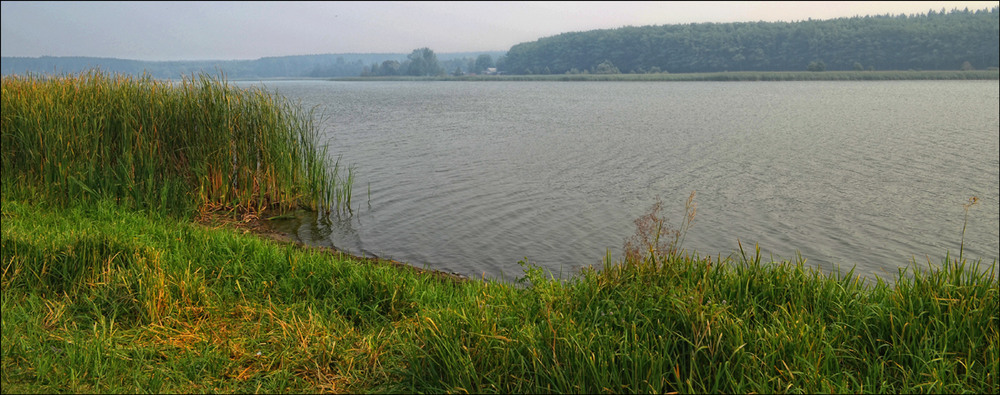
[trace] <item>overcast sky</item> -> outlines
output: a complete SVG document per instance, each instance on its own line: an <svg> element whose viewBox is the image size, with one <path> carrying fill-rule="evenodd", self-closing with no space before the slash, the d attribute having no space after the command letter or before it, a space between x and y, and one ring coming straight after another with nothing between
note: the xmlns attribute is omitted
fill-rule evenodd
<svg viewBox="0 0 1000 395"><path fill-rule="evenodd" d="M999 2L593 2L53 2L2 2L2 56L87 56L147 60L200 60L253 59L270 56L334 53L408 53L417 48L428 47L438 53L489 51L505 51L515 44L565 32L633 26L711 22L768 21L793 21L884 14L910 14L954 8L975 10L997 6Z"/></svg>

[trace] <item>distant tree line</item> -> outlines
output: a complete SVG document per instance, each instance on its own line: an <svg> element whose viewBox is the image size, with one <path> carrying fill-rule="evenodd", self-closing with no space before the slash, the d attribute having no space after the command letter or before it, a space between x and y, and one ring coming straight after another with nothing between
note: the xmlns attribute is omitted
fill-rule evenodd
<svg viewBox="0 0 1000 395"><path fill-rule="evenodd" d="M145 72L155 78L168 79L178 79L184 76L203 72L213 74L221 72L231 79L280 78L311 77L315 78L354 77L361 75L369 64L380 64L387 61L402 63L408 60L406 53L370 53L364 54L344 53L340 54L327 54L268 57L252 60L165 61L151 61L90 57L3 57L0 63L0 71L3 75L32 73L39 74L57 74L78 73L97 68L107 72L139 75ZM477 53L463 52L436 55L442 67L449 72L460 66L463 73L474 72ZM492 51L486 57L500 56L504 52Z"/></svg>
<svg viewBox="0 0 1000 395"><path fill-rule="evenodd" d="M499 69L511 74L641 73L670 72L874 70L937 70L982 69L997 67L1000 56L1000 14L997 7L972 12L968 10L934 11L917 15L887 15L792 22L704 23L617 28L561 34L515 45L508 52Z"/></svg>
<svg viewBox="0 0 1000 395"><path fill-rule="evenodd" d="M360 58L350 62L346 61L342 56L338 56L334 61L329 63L316 65L307 75L310 77L327 77L350 76L358 75L365 68L364 63Z"/></svg>
<svg viewBox="0 0 1000 395"><path fill-rule="evenodd" d="M365 66L361 72L361 76L435 76L444 75L444 70L441 66L434 51L425 47L424 48L416 49L402 62L394 60L386 60L381 63L374 63L370 66Z"/></svg>
<svg viewBox="0 0 1000 395"><path fill-rule="evenodd" d="M470 57L455 58L440 62L433 50L426 48L415 49L403 62L395 60L387 60L364 67L360 75L366 76L443 76L447 74L458 76L468 74L480 74L491 68L495 68L495 63L491 54L481 54L474 58Z"/></svg>
<svg viewBox="0 0 1000 395"><path fill-rule="evenodd" d="M99 68L103 71L136 75L146 72L155 78L178 79L182 76L202 72L213 74L220 72L225 73L228 78L240 79L251 78L320 77L356 76L360 74L365 64L376 59L405 58L405 54L377 53L373 54L333 54L268 57L252 60L167 61L150 61L89 57L3 57L0 69L4 75L29 73L44 74L60 74L84 72L94 68Z"/></svg>

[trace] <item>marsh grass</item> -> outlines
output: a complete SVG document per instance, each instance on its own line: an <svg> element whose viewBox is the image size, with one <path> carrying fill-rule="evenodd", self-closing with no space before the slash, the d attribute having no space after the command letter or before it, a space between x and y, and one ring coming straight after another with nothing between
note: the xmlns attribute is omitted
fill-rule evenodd
<svg viewBox="0 0 1000 395"><path fill-rule="evenodd" d="M109 199L131 207L189 215L196 211L228 210L241 214L258 215L269 209L285 210L297 206L323 210L349 207L353 169L342 175L340 163L327 160L326 146L319 146L312 116L286 100L257 88L240 89L228 84L224 79L203 75L187 77L177 83L155 80L147 76L109 75L96 70L87 73L52 77L11 75L2 77L2 177L4 189L29 190L59 203L86 202Z"/></svg>
<svg viewBox="0 0 1000 395"><path fill-rule="evenodd" d="M68 207L11 199L4 190L0 255L3 328L0 382L5 392L262 392L631 393L709 392L748 393L878 392L907 393L997 393L1000 358L997 276L976 263L950 259L939 266L901 268L895 282L868 281L850 271L827 273L795 262L766 262L756 248L737 258L705 258L656 250L639 261L606 259L602 268L587 269L567 281L548 277L540 268L527 264L523 284L491 281L453 282L384 264L363 263L346 256L267 241L227 229L210 229L168 216L126 209L109 199Z"/></svg>
<svg viewBox="0 0 1000 395"><path fill-rule="evenodd" d="M901 269L894 284L877 279L871 284L851 271L827 273L805 265L804 259L788 262L763 262L759 247L738 257L701 258L680 253L681 231L667 228L659 202L636 221L637 234L625 244L624 259L614 262L609 255L602 270L587 269L568 282L547 278L540 268L528 266L525 272L532 286L519 295L483 290L473 295L475 301L423 312L426 322L408 353L413 368L407 372L409 391L491 393L811 393L951 393L966 392L997 393L1000 356L997 279L995 270L985 271L979 263L948 259L939 267ZM690 198L684 222L688 227L694 216Z"/></svg>

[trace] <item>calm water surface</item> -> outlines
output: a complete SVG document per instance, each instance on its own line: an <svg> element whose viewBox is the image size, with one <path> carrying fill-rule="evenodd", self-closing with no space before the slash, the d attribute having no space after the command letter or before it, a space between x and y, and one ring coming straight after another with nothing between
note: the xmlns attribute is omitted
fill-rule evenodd
<svg viewBox="0 0 1000 395"><path fill-rule="evenodd" d="M524 274L517 261L526 259L566 278L583 266L598 264L607 252L620 257L623 241L635 232L634 221L660 197L673 226L679 226L687 196L696 189L697 217L682 246L701 255L727 256L758 242L766 258L788 259L800 254L807 262L825 268L857 266L859 274L889 276L912 261L939 263L946 252L959 253L965 202L976 195L981 202L970 210L964 255L995 265L1000 243L1000 163L1000 98L997 81L767 82L364 82L286 81L266 83L268 88L316 110L318 123L331 154L356 167L353 216L315 219L304 216L280 225L306 243L325 245L475 277L516 278Z"/></svg>

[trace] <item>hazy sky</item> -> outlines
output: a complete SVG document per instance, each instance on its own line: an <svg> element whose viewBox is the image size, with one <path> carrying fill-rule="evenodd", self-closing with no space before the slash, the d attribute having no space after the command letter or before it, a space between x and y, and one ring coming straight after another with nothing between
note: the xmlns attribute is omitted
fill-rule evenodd
<svg viewBox="0 0 1000 395"><path fill-rule="evenodd" d="M997 6L1000 2L681 2L214 2L2 2L2 56L88 56L148 60L254 59L269 56L333 53L410 53L414 48L428 47L438 53L486 51L505 51L515 44L565 32L633 26L710 22L765 21L792 21L883 14L910 14L954 8L975 10Z"/></svg>

